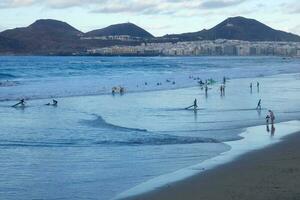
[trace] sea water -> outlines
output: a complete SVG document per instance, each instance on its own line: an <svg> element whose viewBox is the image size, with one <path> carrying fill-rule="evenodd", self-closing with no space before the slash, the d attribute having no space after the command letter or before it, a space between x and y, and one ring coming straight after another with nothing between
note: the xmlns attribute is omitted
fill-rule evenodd
<svg viewBox="0 0 300 200"><path fill-rule="evenodd" d="M300 119L300 60L271 57L203 57L172 58L158 57L153 58L99 57L0 57L0 199L109 199L122 192L155 177L176 171L214 157L232 148L226 142L242 139L240 135L246 127L264 124L268 108L275 112L277 122ZM210 78L217 80L216 84L210 86L207 94L199 86L197 81ZM128 92L123 95L110 95L111 87L120 85L125 87ZM226 82L225 96L220 96L219 85L224 75L231 79ZM28 99L26 107L14 108L10 107L20 98ZM193 111L182 109L192 104L196 97L198 100L199 110ZM50 97L58 98L58 107L44 105L51 101ZM262 110L257 111L255 107L259 99L262 99ZM256 81L260 81L260 89L256 89ZM249 87L250 82L254 83L252 92Z"/></svg>

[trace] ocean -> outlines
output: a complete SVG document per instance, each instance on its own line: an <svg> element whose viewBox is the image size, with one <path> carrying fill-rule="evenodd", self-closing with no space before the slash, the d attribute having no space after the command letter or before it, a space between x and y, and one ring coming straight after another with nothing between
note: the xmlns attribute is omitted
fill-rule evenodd
<svg viewBox="0 0 300 200"><path fill-rule="evenodd" d="M32 57L0 57L0 199L110 199L127 190L153 178L197 164L226 152L232 148L226 142L242 140L241 134L246 128L265 124L265 119L268 109L272 109L276 116L276 122L300 119L300 59L273 57L58 57ZM208 94L197 84L200 79L204 81L211 78L217 82L209 86ZM118 94L112 95L110 89L115 86L122 86L127 91L122 95ZM226 84L225 95L220 95L219 88L224 76L228 78ZM22 98L26 98L26 106L15 108L10 107ZM196 97L199 108L197 111L183 109L192 104ZM45 106L53 98L58 99L58 106ZM262 99L262 110L255 110L258 99ZM255 86L257 82L261 83L259 89ZM252 92L248 86L253 83Z"/></svg>

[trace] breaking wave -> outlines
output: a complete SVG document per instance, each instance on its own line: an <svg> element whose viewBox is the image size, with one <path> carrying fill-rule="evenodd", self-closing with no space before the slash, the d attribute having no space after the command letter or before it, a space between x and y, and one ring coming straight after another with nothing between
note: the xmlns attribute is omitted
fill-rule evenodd
<svg viewBox="0 0 300 200"><path fill-rule="evenodd" d="M92 115L96 116L96 119L92 120L81 120L80 124L81 123L89 126L96 127L110 129L112 129L120 131L132 131L147 132L147 130L146 129L142 129L126 127L116 125L106 122L101 116L94 114Z"/></svg>

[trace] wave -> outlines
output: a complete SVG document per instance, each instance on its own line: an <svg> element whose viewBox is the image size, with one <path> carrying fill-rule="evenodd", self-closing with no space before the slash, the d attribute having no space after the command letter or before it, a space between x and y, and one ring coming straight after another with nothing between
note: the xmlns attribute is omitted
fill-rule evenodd
<svg viewBox="0 0 300 200"><path fill-rule="evenodd" d="M120 126L106 122L101 116L94 114L93 115L97 117L96 118L95 120L81 120L80 123L94 127L96 127L110 129L122 131L134 131L143 132L147 132L147 130L145 129L133 128Z"/></svg>
<svg viewBox="0 0 300 200"><path fill-rule="evenodd" d="M51 147L82 147L105 146L130 146L161 145L167 145L184 144L207 143L220 143L219 141L211 138L191 137L187 137L167 135L157 135L153 134L152 136L128 139L126 140L100 140L96 141L90 140L67 140L64 142L59 142L43 141L39 142L25 141L0 141L0 147L46 147L44 148Z"/></svg>
<svg viewBox="0 0 300 200"><path fill-rule="evenodd" d="M97 142L97 144L101 144L118 145L166 145L185 144L205 143L220 143L218 140L210 138L192 137L173 136L171 135L158 135L158 137L152 136L153 137L136 138L130 139L126 141L101 141Z"/></svg>
<svg viewBox="0 0 300 200"><path fill-rule="evenodd" d="M17 77L11 74L4 73L0 73L0 79L14 78L15 78Z"/></svg>

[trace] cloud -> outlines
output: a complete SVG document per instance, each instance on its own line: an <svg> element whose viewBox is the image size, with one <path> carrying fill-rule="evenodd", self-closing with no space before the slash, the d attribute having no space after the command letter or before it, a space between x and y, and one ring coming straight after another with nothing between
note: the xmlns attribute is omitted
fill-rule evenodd
<svg viewBox="0 0 300 200"><path fill-rule="evenodd" d="M0 3L0 8L8 8L23 7L30 6L37 3L37 0L1 0Z"/></svg>
<svg viewBox="0 0 300 200"><path fill-rule="evenodd" d="M298 1L294 1L292 2L287 3L287 2L281 4L280 6L282 9L283 13L290 14L300 14L300 2Z"/></svg>
<svg viewBox="0 0 300 200"><path fill-rule="evenodd" d="M297 25L292 28L288 30L291 32L299 35L300 35L300 24Z"/></svg>
<svg viewBox="0 0 300 200"><path fill-rule="evenodd" d="M196 14L197 16L197 11L201 10L227 7L237 5L242 3L247 0L42 0L0 0L0 8L11 8L31 6L36 5L40 7L51 9L63 9L75 7L86 8L89 12L96 13L104 13L108 14L121 13L140 14L147 15L183 15L187 14L192 15Z"/></svg>
<svg viewBox="0 0 300 200"><path fill-rule="evenodd" d="M206 9L215 9L227 7L238 5L246 1L247 0L212 0L208 1L205 1L200 4L200 7Z"/></svg>

